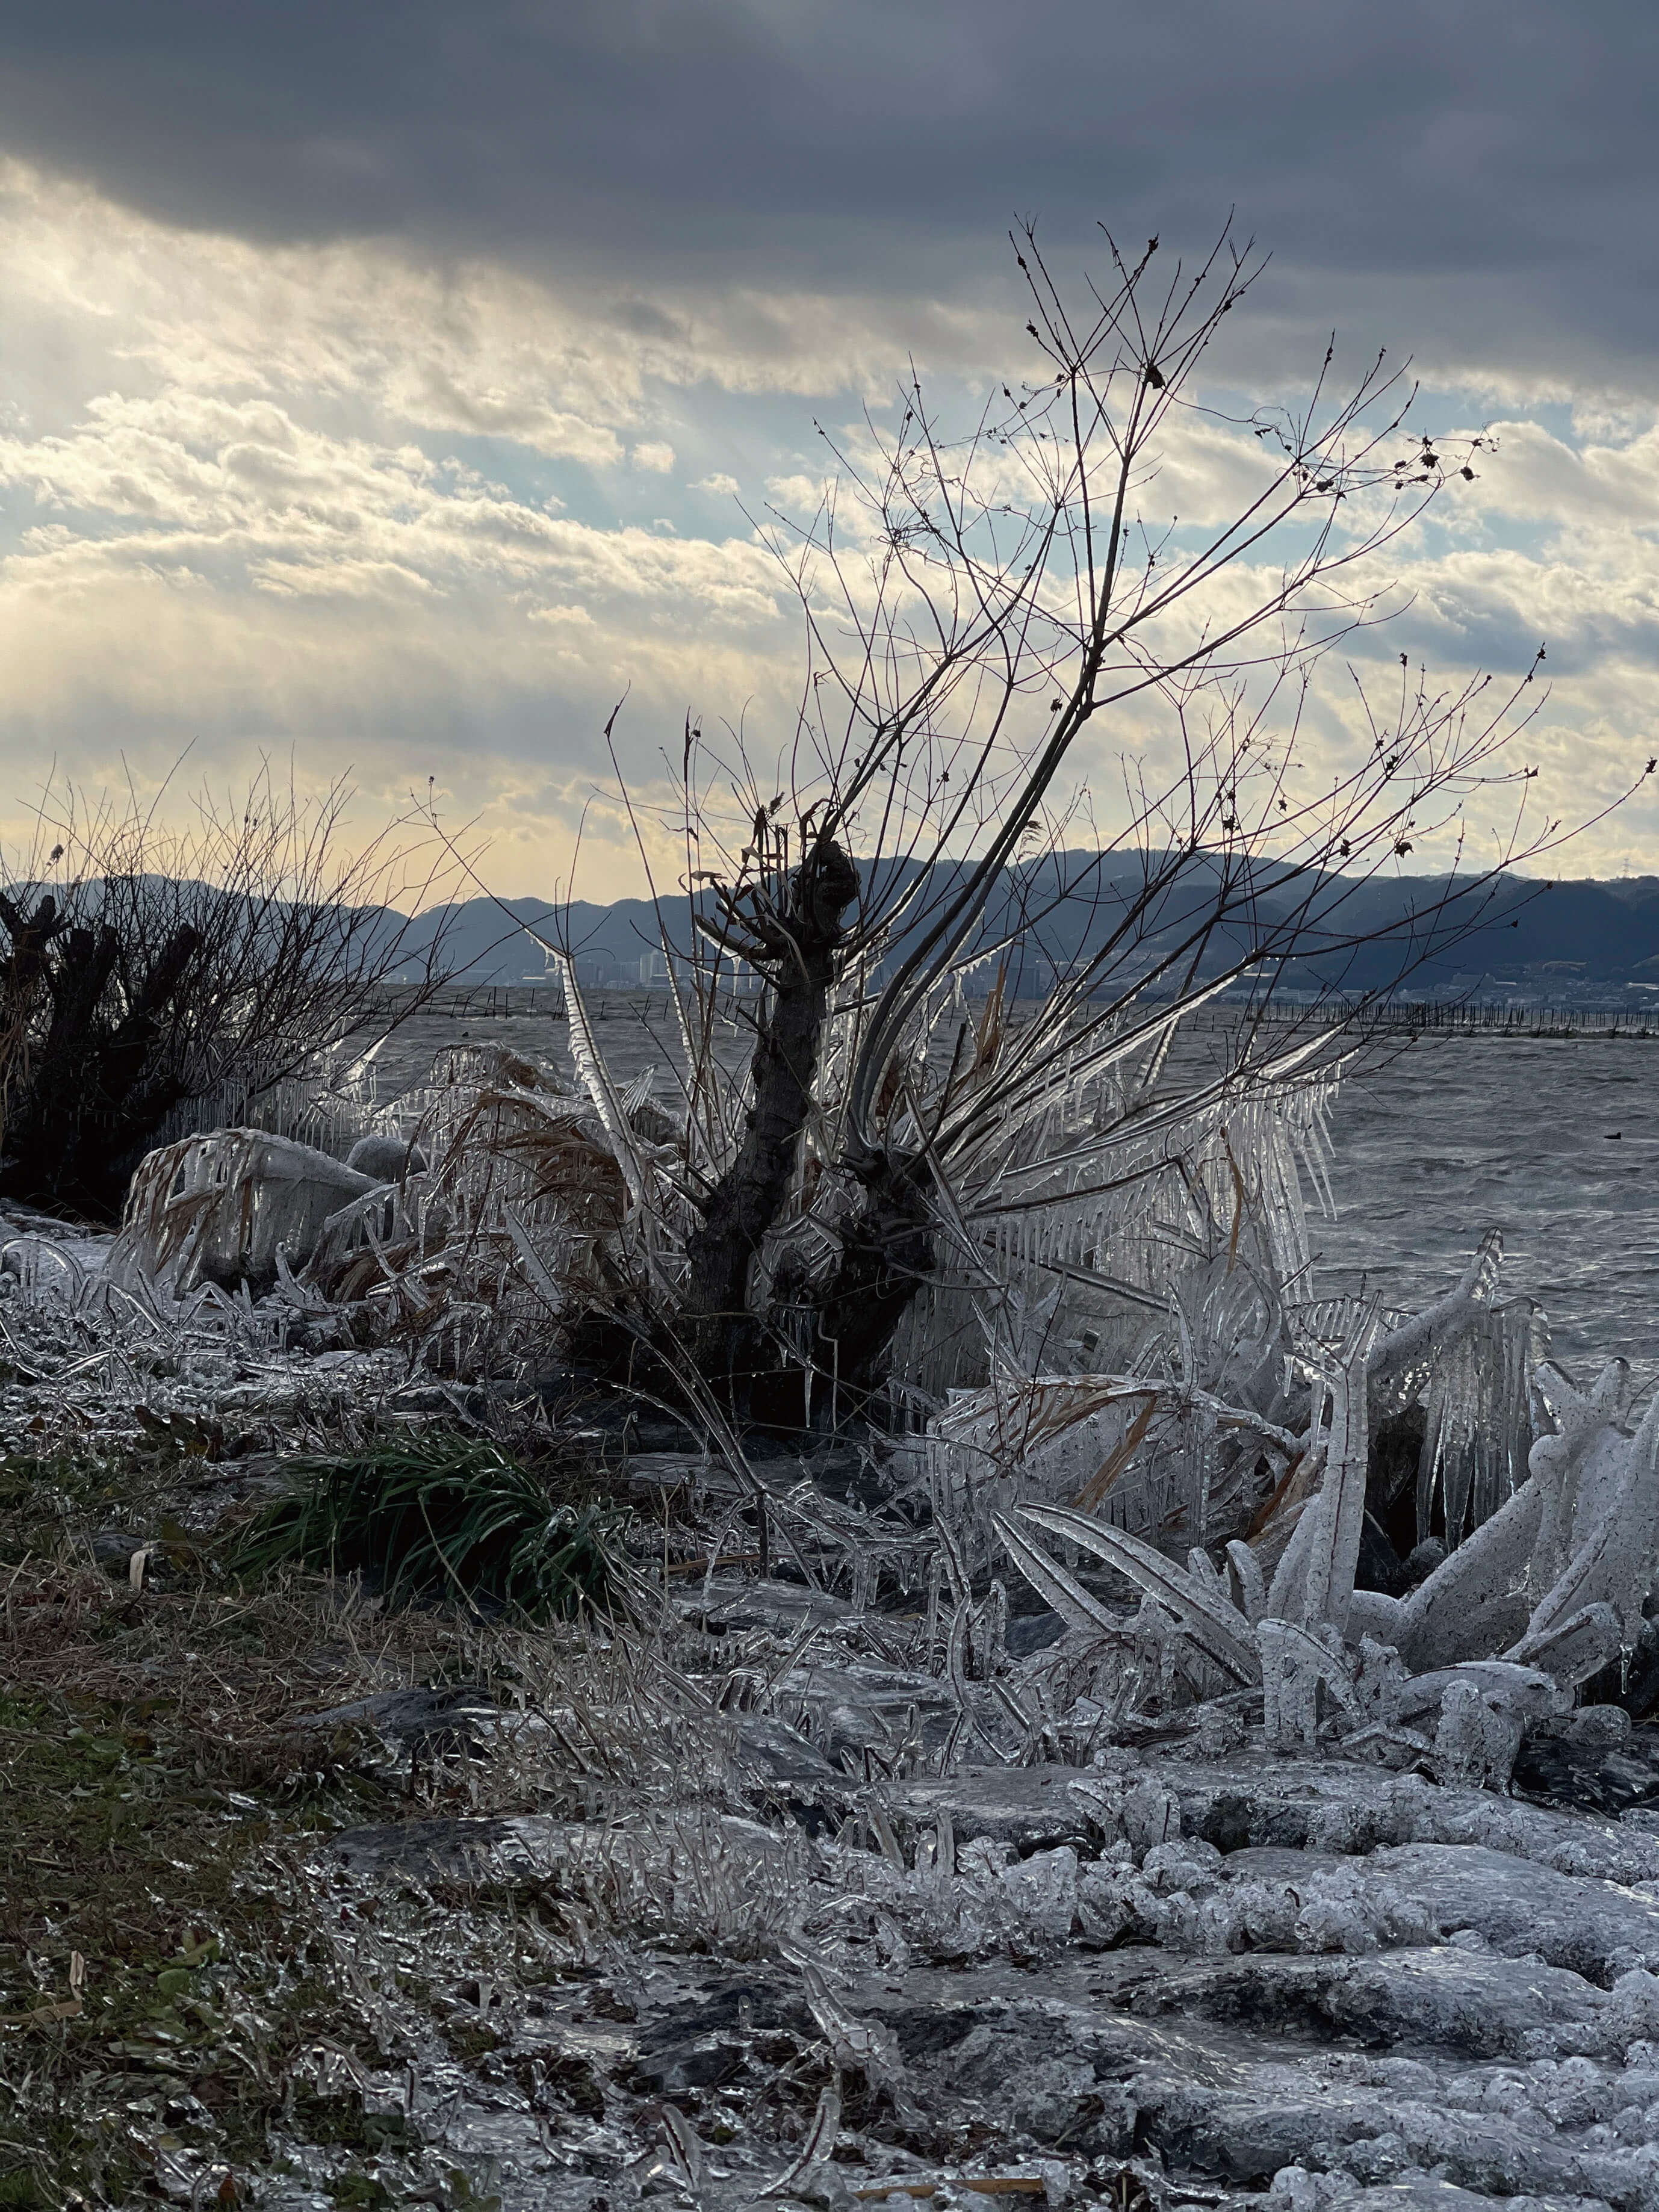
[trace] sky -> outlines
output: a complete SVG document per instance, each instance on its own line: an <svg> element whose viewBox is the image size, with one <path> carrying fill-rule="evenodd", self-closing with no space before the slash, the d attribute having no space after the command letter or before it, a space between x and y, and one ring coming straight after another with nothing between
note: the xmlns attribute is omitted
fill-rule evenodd
<svg viewBox="0 0 1659 2212"><path fill-rule="evenodd" d="M1550 688L1522 741L1548 815L1589 817L1659 749L1659 12L1642 0L1443 0L1381 9L1346 1L889 0L58 0L0 18L0 831L15 836L46 782L232 788L266 757L311 790L349 772L363 829L427 792L489 842L483 872L502 895L617 896L641 884L602 734L613 707L623 767L648 799L690 714L776 744L792 726L803 662L799 614L755 521L811 510L827 465L817 423L855 445L913 366L947 412L1034 367L1007 229L1026 216L1066 269L1100 257L1100 230L1197 251L1230 219L1273 257L1209 372L1231 408L1299 392L1334 333L1339 368L1411 361L1423 428L1495 437L1474 482L1394 547L1378 576L1407 605L1397 641L1445 681L1519 678L1546 641ZM1659 871L1659 799L1652 784L1549 864L1572 874ZM1220 438L1184 459L1188 504L1223 496L1239 458ZM1077 770L1109 786L1129 726L1091 731Z"/></svg>

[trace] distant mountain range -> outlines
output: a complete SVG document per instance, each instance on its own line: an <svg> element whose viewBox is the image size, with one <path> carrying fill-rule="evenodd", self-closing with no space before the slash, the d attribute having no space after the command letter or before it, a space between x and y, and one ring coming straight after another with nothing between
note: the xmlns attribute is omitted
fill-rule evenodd
<svg viewBox="0 0 1659 2212"><path fill-rule="evenodd" d="M1263 869L1251 891L1257 932L1273 934L1281 991L1394 991L1414 998L1518 998L1538 1002L1626 1003L1659 991L1659 877L1545 881L1507 874L1479 886L1443 877L1294 878ZM580 981L599 988L637 988L665 975L664 943L683 957L693 939L690 901L677 896L658 912L643 899L556 907L539 900L475 900L427 912L409 924L412 954L443 933L445 963L464 984L520 984L549 980L547 957L519 923L574 948ZM1023 994L1042 988L1106 939L1139 887L1139 870L1127 862L1096 865L1082 855L1066 855L1006 872L973 948L981 958L975 981L987 987L1003 957L1012 962L1011 983ZM1147 916L1131 960L1135 965L1190 944L1212 902L1218 862L1200 855ZM1213 975L1237 959L1251 939L1243 920L1218 927L1198 951L1200 974Z"/></svg>

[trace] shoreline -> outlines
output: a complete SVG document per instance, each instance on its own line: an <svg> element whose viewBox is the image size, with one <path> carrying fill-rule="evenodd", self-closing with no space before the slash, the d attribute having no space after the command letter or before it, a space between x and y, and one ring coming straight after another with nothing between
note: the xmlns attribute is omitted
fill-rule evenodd
<svg viewBox="0 0 1659 2212"><path fill-rule="evenodd" d="M1351 1009L1284 1004L1259 1018L1290 1028L1301 1024L1338 1030L1352 1019L1359 1041L1380 1034L1413 1038L1462 1036L1514 1041L1607 1041L1659 1042L1659 1006L1637 1010L1608 1006L1569 1009L1549 1004L1517 1008L1494 1002L1449 1006L1406 1002L1379 1006L1358 1015ZM543 1019L562 1025L567 1019L562 986L488 984L460 988L430 1002L413 1018L462 1021ZM592 984L583 988L589 1018L596 1022L622 1019L672 1021L672 998L663 989ZM1193 1034L1211 1034L1234 1026L1248 1010L1243 1005L1224 1001L1183 1016L1182 1028ZM722 1012L738 1018L752 1001L752 994L738 994L721 1000Z"/></svg>

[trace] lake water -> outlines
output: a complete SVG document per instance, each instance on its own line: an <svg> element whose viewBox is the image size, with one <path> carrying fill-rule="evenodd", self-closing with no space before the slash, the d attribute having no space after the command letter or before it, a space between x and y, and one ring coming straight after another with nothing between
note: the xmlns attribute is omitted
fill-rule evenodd
<svg viewBox="0 0 1659 2212"><path fill-rule="evenodd" d="M1549 1316L1556 1355L1577 1373L1618 1353L1630 1359L1644 1382L1659 1378L1659 1042L1587 1037L1567 1040L1454 1036L1391 1048L1346 1081L1333 1113L1334 1217L1312 1217L1312 1241L1321 1260L1316 1285L1326 1294L1368 1287L1388 1305L1414 1309L1449 1288L1487 1227L1504 1231L1505 1254L1500 1294L1535 1297ZM424 1017L394 1040L384 1054L383 1096L418 1078L440 1045L461 1039L501 1043L568 1066L564 1022L543 1015L465 1020ZM653 1062L665 1067L677 1054L660 1000L648 1024L634 1000L596 995L592 1009L607 1061L623 1080Z"/></svg>
<svg viewBox="0 0 1659 2212"><path fill-rule="evenodd" d="M1469 1037L1419 1042L1345 1085L1334 1114L1335 1220L1315 1222L1315 1243L1327 1261L1320 1279L1332 1290L1357 1288L1363 1278L1391 1304L1413 1306L1448 1285L1489 1225L1504 1232L1504 1291L1534 1296L1550 1316L1556 1355L1575 1371L1619 1353L1650 1377L1659 1371L1659 1042L1613 1039L1530 1040Z"/></svg>

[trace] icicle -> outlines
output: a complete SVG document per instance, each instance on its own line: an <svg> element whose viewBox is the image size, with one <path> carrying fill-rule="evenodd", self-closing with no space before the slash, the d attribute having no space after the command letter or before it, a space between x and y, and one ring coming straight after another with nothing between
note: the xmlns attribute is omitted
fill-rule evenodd
<svg viewBox="0 0 1659 2212"><path fill-rule="evenodd" d="M647 1206L651 1194L647 1171L596 1041L576 978L574 962L565 954L554 955L563 979L571 1054L624 1176L631 1206L642 1212Z"/></svg>
<svg viewBox="0 0 1659 2212"><path fill-rule="evenodd" d="M1178 1617L1203 1653L1237 1680L1249 1684L1260 1680L1260 1662L1247 1622L1228 1600L1213 1576L1201 1583L1140 1540L1065 1509L1026 1505L1018 1509L1022 1518L1053 1534L1067 1539L1105 1560Z"/></svg>
<svg viewBox="0 0 1659 2212"><path fill-rule="evenodd" d="M1301 1589L1293 1608L1285 1607L1285 1615L1311 1628L1328 1622L1340 1633L1345 1630L1358 1561L1364 1516L1368 1455L1368 1433L1365 1356L1360 1350L1334 1378L1329 1442L1323 1483L1304 1516L1311 1526ZM1274 1584L1276 1603L1284 1606L1277 1577Z"/></svg>

